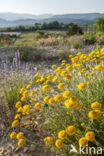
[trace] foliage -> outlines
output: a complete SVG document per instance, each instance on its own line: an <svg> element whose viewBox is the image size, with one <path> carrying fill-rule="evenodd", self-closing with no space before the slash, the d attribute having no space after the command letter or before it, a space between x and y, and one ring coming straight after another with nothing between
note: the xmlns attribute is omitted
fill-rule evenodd
<svg viewBox="0 0 104 156"><path fill-rule="evenodd" d="M87 32L85 33L84 33L83 37L86 45L87 43L88 45L93 44L96 42L96 34L93 32Z"/></svg>
<svg viewBox="0 0 104 156"><path fill-rule="evenodd" d="M94 27L97 32L101 32L104 33L104 17L99 17L95 24L94 23Z"/></svg>
<svg viewBox="0 0 104 156"><path fill-rule="evenodd" d="M69 26L69 31L66 33L69 35L73 35L78 34L76 35L83 34L82 29L77 25L73 23L72 22Z"/></svg>

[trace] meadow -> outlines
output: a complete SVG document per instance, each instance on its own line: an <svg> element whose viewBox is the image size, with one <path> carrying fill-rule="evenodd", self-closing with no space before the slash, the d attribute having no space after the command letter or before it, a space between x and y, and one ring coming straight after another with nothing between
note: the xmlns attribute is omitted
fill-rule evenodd
<svg viewBox="0 0 104 156"><path fill-rule="evenodd" d="M10 36L9 40L1 37L0 60L0 132L1 130L0 139L0 155L17 156L18 155L33 156L77 156L79 151L79 147L83 148L83 153L80 155L86 155L86 149L89 147L93 147L97 150L88 151L87 155L94 155L103 154L104 140L103 142L104 134L103 130L104 124L104 48L104 37L103 33L87 32L81 35L73 35L69 36L65 31L39 31L33 32L22 33L17 36ZM77 151L71 152L73 145Z"/></svg>

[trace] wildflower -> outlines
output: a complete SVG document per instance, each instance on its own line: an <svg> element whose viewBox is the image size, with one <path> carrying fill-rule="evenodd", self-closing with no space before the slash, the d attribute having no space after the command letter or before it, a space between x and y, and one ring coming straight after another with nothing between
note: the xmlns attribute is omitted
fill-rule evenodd
<svg viewBox="0 0 104 156"><path fill-rule="evenodd" d="M82 108L83 104L80 102L78 102L75 107L77 108L75 109L79 109Z"/></svg>
<svg viewBox="0 0 104 156"><path fill-rule="evenodd" d="M87 141L94 141L95 140L95 136L94 132L90 131L86 133L85 137Z"/></svg>
<svg viewBox="0 0 104 156"><path fill-rule="evenodd" d="M18 140L23 138L24 137L24 133L23 132L19 132L16 137Z"/></svg>
<svg viewBox="0 0 104 156"><path fill-rule="evenodd" d="M16 132L12 132L10 135L10 139L14 139L16 136Z"/></svg>
<svg viewBox="0 0 104 156"><path fill-rule="evenodd" d="M83 137L79 139L79 145L82 147L86 147L87 144L88 146L88 142L85 137Z"/></svg>
<svg viewBox="0 0 104 156"><path fill-rule="evenodd" d="M50 98L49 100L49 104L55 104L55 99L54 98Z"/></svg>
<svg viewBox="0 0 104 156"><path fill-rule="evenodd" d="M18 101L15 106L17 108L18 108L23 104L19 101Z"/></svg>
<svg viewBox="0 0 104 156"><path fill-rule="evenodd" d="M46 145L49 145L53 143L53 138L51 137L48 137L44 138L44 141Z"/></svg>
<svg viewBox="0 0 104 156"><path fill-rule="evenodd" d="M35 106L35 108L40 108L41 107L41 103L36 103Z"/></svg>
<svg viewBox="0 0 104 156"><path fill-rule="evenodd" d="M54 68L58 67L55 65L50 66L53 68Z"/></svg>
<svg viewBox="0 0 104 156"><path fill-rule="evenodd" d="M35 77L37 77L41 74L39 73L37 73L36 72Z"/></svg>
<svg viewBox="0 0 104 156"><path fill-rule="evenodd" d="M48 85L44 85L46 86L42 86L44 87L42 88L44 92L49 90L50 88L50 86Z"/></svg>
<svg viewBox="0 0 104 156"><path fill-rule="evenodd" d="M72 79L72 75L68 75L63 78L67 81L70 81Z"/></svg>
<svg viewBox="0 0 104 156"><path fill-rule="evenodd" d="M18 113L23 111L23 108L21 107L20 106L17 110Z"/></svg>
<svg viewBox="0 0 104 156"><path fill-rule="evenodd" d="M24 97L28 96L29 92L30 91L24 91L23 94L23 96L26 96Z"/></svg>
<svg viewBox="0 0 104 156"><path fill-rule="evenodd" d="M69 111L66 112L67 116L68 115L72 113Z"/></svg>
<svg viewBox="0 0 104 156"><path fill-rule="evenodd" d="M18 126L19 122L18 120L14 120L12 123L12 127L14 127Z"/></svg>
<svg viewBox="0 0 104 156"><path fill-rule="evenodd" d="M30 84L26 86L27 89L31 88L31 84Z"/></svg>
<svg viewBox="0 0 104 156"><path fill-rule="evenodd" d="M25 143L25 140L24 139L20 139L18 142L18 146L22 147Z"/></svg>
<svg viewBox="0 0 104 156"><path fill-rule="evenodd" d="M59 101L58 102L62 100L62 95L59 94L55 96L55 101Z"/></svg>
<svg viewBox="0 0 104 156"><path fill-rule="evenodd" d="M54 79L51 81L56 82L59 80L58 77L54 77L56 78L52 78Z"/></svg>
<svg viewBox="0 0 104 156"><path fill-rule="evenodd" d="M83 121L81 124L82 127L86 125L85 124Z"/></svg>
<svg viewBox="0 0 104 156"><path fill-rule="evenodd" d="M50 98L49 96L48 96L44 98L44 102L48 102Z"/></svg>
<svg viewBox="0 0 104 156"><path fill-rule="evenodd" d="M16 114L14 118L15 119L19 119L21 115L20 114Z"/></svg>
<svg viewBox="0 0 104 156"><path fill-rule="evenodd" d="M81 83L78 85L78 89L81 90L85 89L86 88L86 84L85 83Z"/></svg>
<svg viewBox="0 0 104 156"><path fill-rule="evenodd" d="M65 84L63 83L59 83L58 88L59 89L63 89L65 86Z"/></svg>
<svg viewBox="0 0 104 156"><path fill-rule="evenodd" d="M91 104L91 108L94 109L101 109L101 104L97 102L95 102Z"/></svg>
<svg viewBox="0 0 104 156"><path fill-rule="evenodd" d="M78 98L75 96L74 96L69 99L69 103L74 104L78 101Z"/></svg>
<svg viewBox="0 0 104 156"><path fill-rule="evenodd" d="M74 126L70 126L66 128L66 133L69 135L74 135L76 132L76 128Z"/></svg>
<svg viewBox="0 0 104 156"><path fill-rule="evenodd" d="M64 92L63 93L63 97L65 98L69 98L71 95L71 91L66 91Z"/></svg>
<svg viewBox="0 0 104 156"><path fill-rule="evenodd" d="M25 96L23 96L22 98L21 96L21 101L24 102L27 100Z"/></svg>
<svg viewBox="0 0 104 156"><path fill-rule="evenodd" d="M64 103L67 109L73 109L75 107L75 103L70 103L69 100L66 100Z"/></svg>
<svg viewBox="0 0 104 156"><path fill-rule="evenodd" d="M63 140L67 138L67 134L65 130L63 130L58 133L58 138Z"/></svg>
<svg viewBox="0 0 104 156"><path fill-rule="evenodd" d="M95 119L96 119L102 115L102 112L99 110L92 110L94 111L90 111L88 115L90 117L88 118Z"/></svg>
<svg viewBox="0 0 104 156"><path fill-rule="evenodd" d="M43 113L43 109L39 109L41 110L38 112Z"/></svg>
<svg viewBox="0 0 104 156"><path fill-rule="evenodd" d="M60 139L56 140L55 144L57 148L62 148L63 147L63 143L62 140L58 140Z"/></svg>
<svg viewBox="0 0 104 156"><path fill-rule="evenodd" d="M20 93L21 95L25 90L25 88L21 88Z"/></svg>

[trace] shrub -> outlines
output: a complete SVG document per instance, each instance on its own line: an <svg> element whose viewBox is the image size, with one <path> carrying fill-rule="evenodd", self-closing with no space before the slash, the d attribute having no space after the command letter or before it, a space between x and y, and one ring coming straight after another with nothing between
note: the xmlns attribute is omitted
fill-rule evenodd
<svg viewBox="0 0 104 156"><path fill-rule="evenodd" d="M85 42L85 44L90 45L90 44L94 44L96 41L96 36L95 32L86 32L88 33L84 33L83 37Z"/></svg>
<svg viewBox="0 0 104 156"><path fill-rule="evenodd" d="M71 23L69 27L69 31L67 33L69 36L77 34L77 35L82 34L83 34L82 29L77 25L73 23Z"/></svg>
<svg viewBox="0 0 104 156"><path fill-rule="evenodd" d="M81 41L78 41L76 40L72 42L72 47L76 49L82 48L83 44Z"/></svg>

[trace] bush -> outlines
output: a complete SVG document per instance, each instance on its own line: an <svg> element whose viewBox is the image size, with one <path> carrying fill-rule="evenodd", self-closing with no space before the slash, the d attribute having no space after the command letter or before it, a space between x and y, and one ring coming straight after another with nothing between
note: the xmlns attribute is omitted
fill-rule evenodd
<svg viewBox="0 0 104 156"><path fill-rule="evenodd" d="M90 45L90 44L94 44L96 41L96 36L95 32L86 32L88 33L84 33L83 37L85 42L85 44Z"/></svg>
<svg viewBox="0 0 104 156"><path fill-rule="evenodd" d="M82 48L83 44L81 41L76 41L78 40L72 42L72 48L73 48L77 49Z"/></svg>
<svg viewBox="0 0 104 156"><path fill-rule="evenodd" d="M67 33L69 36L77 34L77 35L82 34L83 34L82 29L77 25L73 23L71 23L69 27L69 31Z"/></svg>

